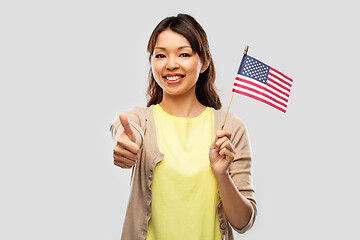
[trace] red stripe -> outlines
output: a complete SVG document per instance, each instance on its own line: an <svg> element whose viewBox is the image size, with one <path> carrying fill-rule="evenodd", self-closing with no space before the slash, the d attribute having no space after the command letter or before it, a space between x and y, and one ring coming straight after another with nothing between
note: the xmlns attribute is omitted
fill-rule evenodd
<svg viewBox="0 0 360 240"><path fill-rule="evenodd" d="M289 92L290 92L290 89L280 84L275 80L271 78L268 77L267 82L270 80L270 81L283 89Z"/></svg>
<svg viewBox="0 0 360 240"><path fill-rule="evenodd" d="M234 89L233 88L233 92L237 92L236 93L244 95L257 100L267 104L285 113L287 111L283 109L263 99L247 93Z"/></svg>
<svg viewBox="0 0 360 240"><path fill-rule="evenodd" d="M286 109L287 105L266 94L255 89L245 86L238 84L237 83L238 87L251 91L263 96L264 97L273 101L279 104L280 105L284 106Z"/></svg>
<svg viewBox="0 0 360 240"><path fill-rule="evenodd" d="M269 75L275 78L281 82L289 86L290 88L291 86L291 84L285 81L277 76L270 72L269 71Z"/></svg>
<svg viewBox="0 0 360 240"><path fill-rule="evenodd" d="M270 70L272 70L280 75L285 78L292 82L293 82L293 80L280 72L277 70L270 67Z"/></svg>
<svg viewBox="0 0 360 240"><path fill-rule="evenodd" d="M267 81L266 85L271 88L277 91L277 92L281 92L280 93L287 96L288 98L289 96L289 94L287 93L282 91L274 86L270 83L269 82L271 81Z"/></svg>
<svg viewBox="0 0 360 240"><path fill-rule="evenodd" d="M250 81L236 77L236 80L255 86L270 93L283 100L287 102L289 101L287 99L272 91L262 86ZM236 84L235 82L234 85Z"/></svg>

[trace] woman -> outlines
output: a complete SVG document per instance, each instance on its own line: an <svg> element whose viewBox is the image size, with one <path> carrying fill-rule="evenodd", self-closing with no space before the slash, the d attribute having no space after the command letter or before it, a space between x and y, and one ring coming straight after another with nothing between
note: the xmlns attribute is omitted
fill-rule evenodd
<svg viewBox="0 0 360 240"><path fill-rule="evenodd" d="M111 127L112 136L117 142L113 152L114 164L122 168L133 168L132 187L122 233L122 239L233 239L231 227L240 233L249 230L254 222L257 209L251 177L251 154L245 126L238 118L231 114L227 118L224 130L219 130L225 113L220 111L221 103L214 87L215 73L214 65L210 53L206 34L201 26L192 16L179 14L175 17L164 18L155 28L149 40L148 47L150 65L148 94L149 99L147 108L135 108L131 111L118 115Z"/></svg>

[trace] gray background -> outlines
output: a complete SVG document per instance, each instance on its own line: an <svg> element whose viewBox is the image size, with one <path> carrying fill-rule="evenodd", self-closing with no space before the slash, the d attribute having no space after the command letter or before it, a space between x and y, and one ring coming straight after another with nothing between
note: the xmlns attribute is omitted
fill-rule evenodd
<svg viewBox="0 0 360 240"><path fill-rule="evenodd" d="M148 67L146 48L148 38L155 25L165 17L182 12L194 15L207 32L217 72L217 86L225 108L230 97L231 88L245 45L250 45L249 54L287 74L294 79L288 110L285 114L264 104L240 95L234 95L231 111L246 121L251 140L254 158L253 174L259 213L256 223L251 231L242 236L236 235L237 239L358 239L359 205L360 198L358 193L359 169L358 139L359 133L358 61L360 40L358 26L360 20L356 1L296 1L224 1L213 3L209 1L134 1L126 3L119 1L42 1L0 1L0 101L1 107L0 150L0 239L119 239L128 198L130 171L114 167L112 157L113 144L108 129L113 119L119 112L145 104L146 79Z"/></svg>

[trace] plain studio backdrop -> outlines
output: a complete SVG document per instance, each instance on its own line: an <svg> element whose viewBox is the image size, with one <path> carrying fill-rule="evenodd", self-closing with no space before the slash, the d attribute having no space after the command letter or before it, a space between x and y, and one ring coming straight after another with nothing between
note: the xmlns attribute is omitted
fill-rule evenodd
<svg viewBox="0 0 360 240"><path fill-rule="evenodd" d="M253 151L253 176L259 210L257 220L253 228L243 235L234 234L236 239L358 239L359 205L359 113L359 36L358 25L360 21L356 1L219 1L148 1L140 2L63 0L59 1L15 1L0 2L0 96L1 112L0 137L1 143L0 160L0 239L119 239L129 194L130 171L113 166L112 152L114 145L109 132L109 126L117 114L136 106L145 106L148 65L147 41L155 25L164 18L181 12L193 15L207 32L217 72L216 85L226 110L232 86L245 46L250 45L248 54L278 69L294 79L286 114L257 101L235 94L230 110L246 122Z"/></svg>

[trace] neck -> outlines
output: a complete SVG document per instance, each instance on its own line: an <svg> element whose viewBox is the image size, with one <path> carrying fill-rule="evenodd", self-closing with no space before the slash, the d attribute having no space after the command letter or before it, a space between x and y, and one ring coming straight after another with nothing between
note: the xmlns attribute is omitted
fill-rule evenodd
<svg viewBox="0 0 360 240"><path fill-rule="evenodd" d="M177 95L171 95L164 93L163 98L160 104L159 104L165 112L166 112L171 115L178 117L185 117L192 118L200 115L206 108L207 107L203 105L198 101L194 92L193 94L188 94L187 96L183 95L175 96Z"/></svg>

